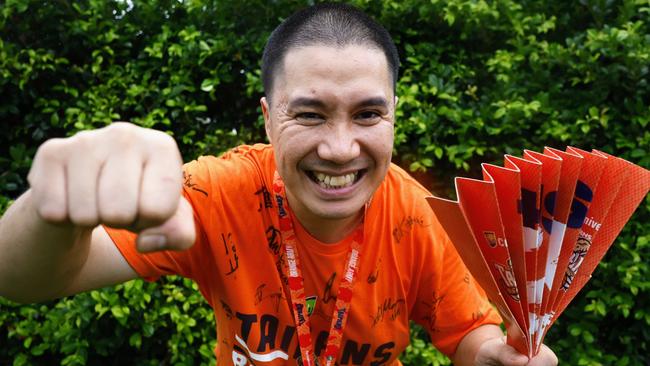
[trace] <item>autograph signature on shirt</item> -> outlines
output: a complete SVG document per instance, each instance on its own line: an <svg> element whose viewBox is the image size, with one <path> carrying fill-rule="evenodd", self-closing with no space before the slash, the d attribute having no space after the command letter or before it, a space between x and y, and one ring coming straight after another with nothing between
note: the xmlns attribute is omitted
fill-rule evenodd
<svg viewBox="0 0 650 366"><path fill-rule="evenodd" d="M384 300L384 302L377 307L377 311L375 315L371 317L372 319L372 327L376 326L379 322L383 321L387 316L389 320L394 321L401 315L406 303L404 298L394 300L390 297Z"/></svg>
<svg viewBox="0 0 650 366"><path fill-rule="evenodd" d="M437 319L437 311L440 304L444 298L444 295L440 296L439 297L435 291L432 294L432 302L423 302L424 305L429 308L428 315L424 316L423 320L427 321L429 331L433 332L437 331L436 325Z"/></svg>
<svg viewBox="0 0 650 366"><path fill-rule="evenodd" d="M267 285L264 283L257 287L254 298L255 298L255 305L259 304L265 300L270 300L273 302L276 312L279 311L279 306L284 298L281 288L276 292L266 290Z"/></svg>
<svg viewBox="0 0 650 366"><path fill-rule="evenodd" d="M421 217L406 216L400 221L392 231L393 237L398 244L407 233L410 229L417 225L418 226L425 227L424 219Z"/></svg>
<svg viewBox="0 0 650 366"><path fill-rule="evenodd" d="M200 188L197 184L192 181L192 174L187 173L183 170L183 182L184 186L193 190L201 193L205 195L206 196L208 196L208 194L204 189Z"/></svg>
<svg viewBox="0 0 650 366"><path fill-rule="evenodd" d="M232 233L229 233L226 235L222 233L221 235L224 247L225 254L228 258L229 263L230 267L230 271L225 274L230 275L234 273L239 267L239 258L237 254L237 249L235 244L232 239Z"/></svg>
<svg viewBox="0 0 650 366"><path fill-rule="evenodd" d="M330 277L328 281L325 286L322 298L324 303L326 304L330 302L332 300L336 300L336 296L332 294L332 287L334 282L337 275L335 271Z"/></svg>

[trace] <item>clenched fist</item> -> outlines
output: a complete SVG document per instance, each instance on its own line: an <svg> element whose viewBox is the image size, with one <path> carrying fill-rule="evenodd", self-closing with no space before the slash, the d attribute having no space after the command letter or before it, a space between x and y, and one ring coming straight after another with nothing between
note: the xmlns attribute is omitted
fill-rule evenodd
<svg viewBox="0 0 650 366"><path fill-rule="evenodd" d="M32 189L33 203L39 215L48 222L91 228L100 224L139 232L137 244L140 251L150 251L166 249L185 249L193 244L195 237L193 217L191 206L182 196L182 160L174 139L162 132L138 127L128 123L114 123L102 129L81 132L69 138L48 140L38 149L28 179Z"/></svg>

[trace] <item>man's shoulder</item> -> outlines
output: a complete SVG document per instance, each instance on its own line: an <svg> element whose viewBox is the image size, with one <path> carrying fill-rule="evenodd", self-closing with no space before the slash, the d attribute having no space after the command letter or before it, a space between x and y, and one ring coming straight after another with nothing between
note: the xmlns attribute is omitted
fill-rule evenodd
<svg viewBox="0 0 650 366"><path fill-rule="evenodd" d="M231 148L228 150L217 156L213 155L205 155L198 157L195 161L208 165L226 164L230 162L235 163L241 163L247 161L265 165L273 162L273 150L270 144L261 144L245 145L241 145Z"/></svg>
<svg viewBox="0 0 650 366"><path fill-rule="evenodd" d="M241 145L232 148L220 155L218 159L226 159L241 158L256 159L260 158L264 159L273 158L273 150L271 144L266 144L258 143L251 145Z"/></svg>
<svg viewBox="0 0 650 366"><path fill-rule="evenodd" d="M238 198L246 196L245 192L249 191L256 192L267 185L275 168L275 161L271 145L257 144L255 145L241 145L224 152L221 156L208 155L202 156L184 165L183 174L185 186L194 190L201 189L207 196L207 192L239 193Z"/></svg>
<svg viewBox="0 0 650 366"><path fill-rule="evenodd" d="M266 175L265 172L274 170L275 163L272 146L265 144L257 144L253 145L241 145L230 149L218 156L212 155L203 155L189 162L184 165L184 170L195 175L200 175L206 177L213 176L226 175L230 178L244 177L249 174L253 174Z"/></svg>
<svg viewBox="0 0 650 366"><path fill-rule="evenodd" d="M409 196L413 196L424 197L432 195L425 187L406 171L398 165L391 163L384 181L384 187L389 195L398 195L402 197Z"/></svg>
<svg viewBox="0 0 650 366"><path fill-rule="evenodd" d="M415 220L425 222L431 221L432 212L426 200L431 194L428 190L406 171L395 164L391 164L384 180L380 186L375 196L378 215L387 216L397 221L406 220Z"/></svg>
<svg viewBox="0 0 650 366"><path fill-rule="evenodd" d="M406 171L395 164L391 164L385 180L382 185L381 190L381 203L377 205L380 209L376 212L385 217L390 217L392 221L394 236L409 233L417 234L412 237L422 239L422 235L429 236L433 235L435 241L439 241L444 232L425 198L433 195L425 187Z"/></svg>

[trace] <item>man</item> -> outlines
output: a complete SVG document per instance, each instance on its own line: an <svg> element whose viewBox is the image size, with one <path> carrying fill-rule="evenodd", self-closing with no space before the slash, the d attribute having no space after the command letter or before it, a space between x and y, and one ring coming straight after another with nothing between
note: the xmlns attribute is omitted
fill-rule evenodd
<svg viewBox="0 0 650 366"><path fill-rule="evenodd" d="M217 318L217 363L238 365L327 364L399 365L397 358L409 342L409 319L426 326L435 345L460 365L555 365L558 361L548 347L531 360L506 345L497 324L501 321L472 280L423 198L429 193L391 162L398 57L390 35L362 12L346 5L318 5L294 14L274 31L265 48L262 70L266 96L260 100L270 145L241 146L219 158L205 157L183 166L174 141L163 133L118 123L100 130L80 133L70 138L49 140L38 151L28 178L32 188L22 195L0 220L0 295L17 301L31 302L64 296L141 277L151 280L174 272L195 279Z"/></svg>

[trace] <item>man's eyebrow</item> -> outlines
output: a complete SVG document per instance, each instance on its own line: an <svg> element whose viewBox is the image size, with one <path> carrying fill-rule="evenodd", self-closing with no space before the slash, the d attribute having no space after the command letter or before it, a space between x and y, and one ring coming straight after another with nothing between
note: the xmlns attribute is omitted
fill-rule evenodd
<svg viewBox="0 0 650 366"><path fill-rule="evenodd" d="M287 108L290 110L302 107L326 108L326 104L321 100L316 98L304 97L299 97L290 101ZM355 105L356 108L373 107L379 107L388 108L388 103L386 99L382 97L371 97L361 101Z"/></svg>
<svg viewBox="0 0 650 366"><path fill-rule="evenodd" d="M319 99L306 97L298 97L298 98L291 100L288 105L287 109L291 110L302 107L325 108L325 103Z"/></svg>
<svg viewBox="0 0 650 366"><path fill-rule="evenodd" d="M388 103L386 99L382 97L373 97L371 98L365 99L360 102L356 105L358 108L369 107L379 107L388 108Z"/></svg>

